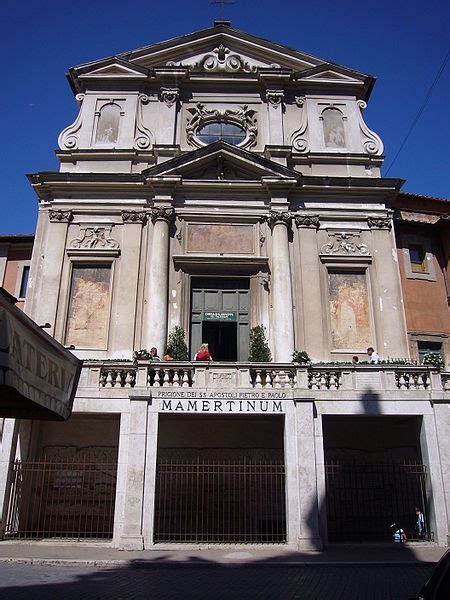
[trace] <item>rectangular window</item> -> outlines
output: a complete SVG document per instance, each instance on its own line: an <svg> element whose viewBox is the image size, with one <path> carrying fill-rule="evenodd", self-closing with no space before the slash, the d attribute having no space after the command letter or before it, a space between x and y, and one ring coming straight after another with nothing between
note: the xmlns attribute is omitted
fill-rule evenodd
<svg viewBox="0 0 450 600"><path fill-rule="evenodd" d="M419 363L423 365L423 360L425 355L429 352L437 353L442 355L442 343L440 342L422 341L418 341L418 345Z"/></svg>
<svg viewBox="0 0 450 600"><path fill-rule="evenodd" d="M409 253L411 265L412 272L417 273L427 273L427 265L425 248L421 245L417 244L410 244L409 247Z"/></svg>
<svg viewBox="0 0 450 600"><path fill-rule="evenodd" d="M22 299L26 297L26 294L28 283L30 267L31 266L27 265L23 267L22 272L20 285L19 294L19 298Z"/></svg>
<svg viewBox="0 0 450 600"><path fill-rule="evenodd" d="M66 330L66 345L72 345L76 348L88 348L105 349L107 342L107 331L109 319L111 270L111 265L73 265Z"/></svg>
<svg viewBox="0 0 450 600"><path fill-rule="evenodd" d="M351 350L364 349L370 345L371 337L368 293L365 274L352 272L345 273L329 272L329 301L331 324L332 347L336 350Z"/></svg>

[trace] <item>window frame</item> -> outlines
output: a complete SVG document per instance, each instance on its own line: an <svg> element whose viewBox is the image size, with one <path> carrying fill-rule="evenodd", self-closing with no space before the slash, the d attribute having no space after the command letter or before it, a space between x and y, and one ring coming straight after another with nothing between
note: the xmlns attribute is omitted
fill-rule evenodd
<svg viewBox="0 0 450 600"><path fill-rule="evenodd" d="M413 234L403 234L401 238L402 244L405 275L406 279L419 279L431 281L436 281L436 275L434 261L434 254L432 248L431 242L424 236ZM413 263L411 259L410 248L412 247L419 247L423 249L424 257L422 263L424 267L425 271L417 271L413 269Z"/></svg>
<svg viewBox="0 0 450 600"><path fill-rule="evenodd" d="M15 290L15 296L18 301L24 302L26 299L28 288L29 282L29 278L31 263L30 259L25 261L18 261L18 267L16 283ZM25 295L22 296L20 293L22 290L22 286L25 269L29 268L28 269L28 276L27 283L25 291Z"/></svg>

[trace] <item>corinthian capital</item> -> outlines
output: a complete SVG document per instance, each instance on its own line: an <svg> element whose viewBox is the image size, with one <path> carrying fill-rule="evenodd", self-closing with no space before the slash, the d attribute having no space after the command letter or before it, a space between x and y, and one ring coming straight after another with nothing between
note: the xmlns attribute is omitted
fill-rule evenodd
<svg viewBox="0 0 450 600"><path fill-rule="evenodd" d="M69 223L73 219L73 215L71 210L64 211L64 210L59 209L57 210L51 209L48 211L49 219L52 222L58 222L62 223L63 222Z"/></svg>
<svg viewBox="0 0 450 600"><path fill-rule="evenodd" d="M280 223L289 227L291 223L291 218L292 218L290 213L286 211L271 211L266 219L271 229L276 225Z"/></svg>
<svg viewBox="0 0 450 600"><path fill-rule="evenodd" d="M164 221L170 224L173 222L175 216L175 212L173 208L169 207L157 207L151 209L151 221L154 223L160 220Z"/></svg>
<svg viewBox="0 0 450 600"><path fill-rule="evenodd" d="M146 214L144 211L126 210L122 210L122 217L123 223L136 223L145 224L146 220Z"/></svg>
<svg viewBox="0 0 450 600"><path fill-rule="evenodd" d="M320 220L318 215L295 215L294 219L296 224L297 228L313 228L318 229L320 225Z"/></svg>

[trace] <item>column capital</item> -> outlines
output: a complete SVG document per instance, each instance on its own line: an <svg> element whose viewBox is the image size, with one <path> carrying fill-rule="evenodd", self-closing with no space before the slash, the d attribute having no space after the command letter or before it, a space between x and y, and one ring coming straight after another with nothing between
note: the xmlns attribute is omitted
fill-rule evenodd
<svg viewBox="0 0 450 600"><path fill-rule="evenodd" d="M160 91L160 95L161 101L163 101L167 106L169 108L176 104L179 98L180 92L179 88L175 87L173 88L161 87Z"/></svg>
<svg viewBox="0 0 450 600"><path fill-rule="evenodd" d="M268 105L275 109L278 109L278 107L282 106L284 99L284 90L275 89L266 89L266 100Z"/></svg>
<svg viewBox="0 0 450 600"><path fill-rule="evenodd" d="M318 215L305 215L295 215L294 220L297 228L313 228L318 229L320 225L320 219Z"/></svg>
<svg viewBox="0 0 450 600"><path fill-rule="evenodd" d="M175 215L175 210L171 207L153 207L150 212L151 220L154 224L156 221L164 221L170 224L174 221Z"/></svg>
<svg viewBox="0 0 450 600"><path fill-rule="evenodd" d="M128 223L145 224L147 217L145 211L123 210L121 213L123 224Z"/></svg>
<svg viewBox="0 0 450 600"><path fill-rule="evenodd" d="M154 200L163 201L171 203L173 199L172 200L173 193L177 186L181 183L182 179L181 176L155 176L153 177L146 177L145 182L150 185L154 194Z"/></svg>
<svg viewBox="0 0 450 600"><path fill-rule="evenodd" d="M271 211L265 218L271 229L273 229L275 225L280 223L288 227L290 226L292 217L290 212L286 211Z"/></svg>
<svg viewBox="0 0 450 600"><path fill-rule="evenodd" d="M71 210L51 209L48 211L49 219L52 222L67 223L71 222L73 218L73 214Z"/></svg>
<svg viewBox="0 0 450 600"><path fill-rule="evenodd" d="M369 228L374 229L386 229L390 230L392 226L392 218L389 214L388 216L367 216L367 220Z"/></svg>

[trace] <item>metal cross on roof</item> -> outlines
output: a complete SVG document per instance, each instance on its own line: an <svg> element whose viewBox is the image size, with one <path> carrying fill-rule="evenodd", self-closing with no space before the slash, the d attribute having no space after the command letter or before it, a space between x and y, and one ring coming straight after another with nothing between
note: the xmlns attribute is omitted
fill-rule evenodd
<svg viewBox="0 0 450 600"><path fill-rule="evenodd" d="M223 20L224 18L224 7L227 5L231 5L235 3L235 0L212 0L210 4L220 5L220 19Z"/></svg>

